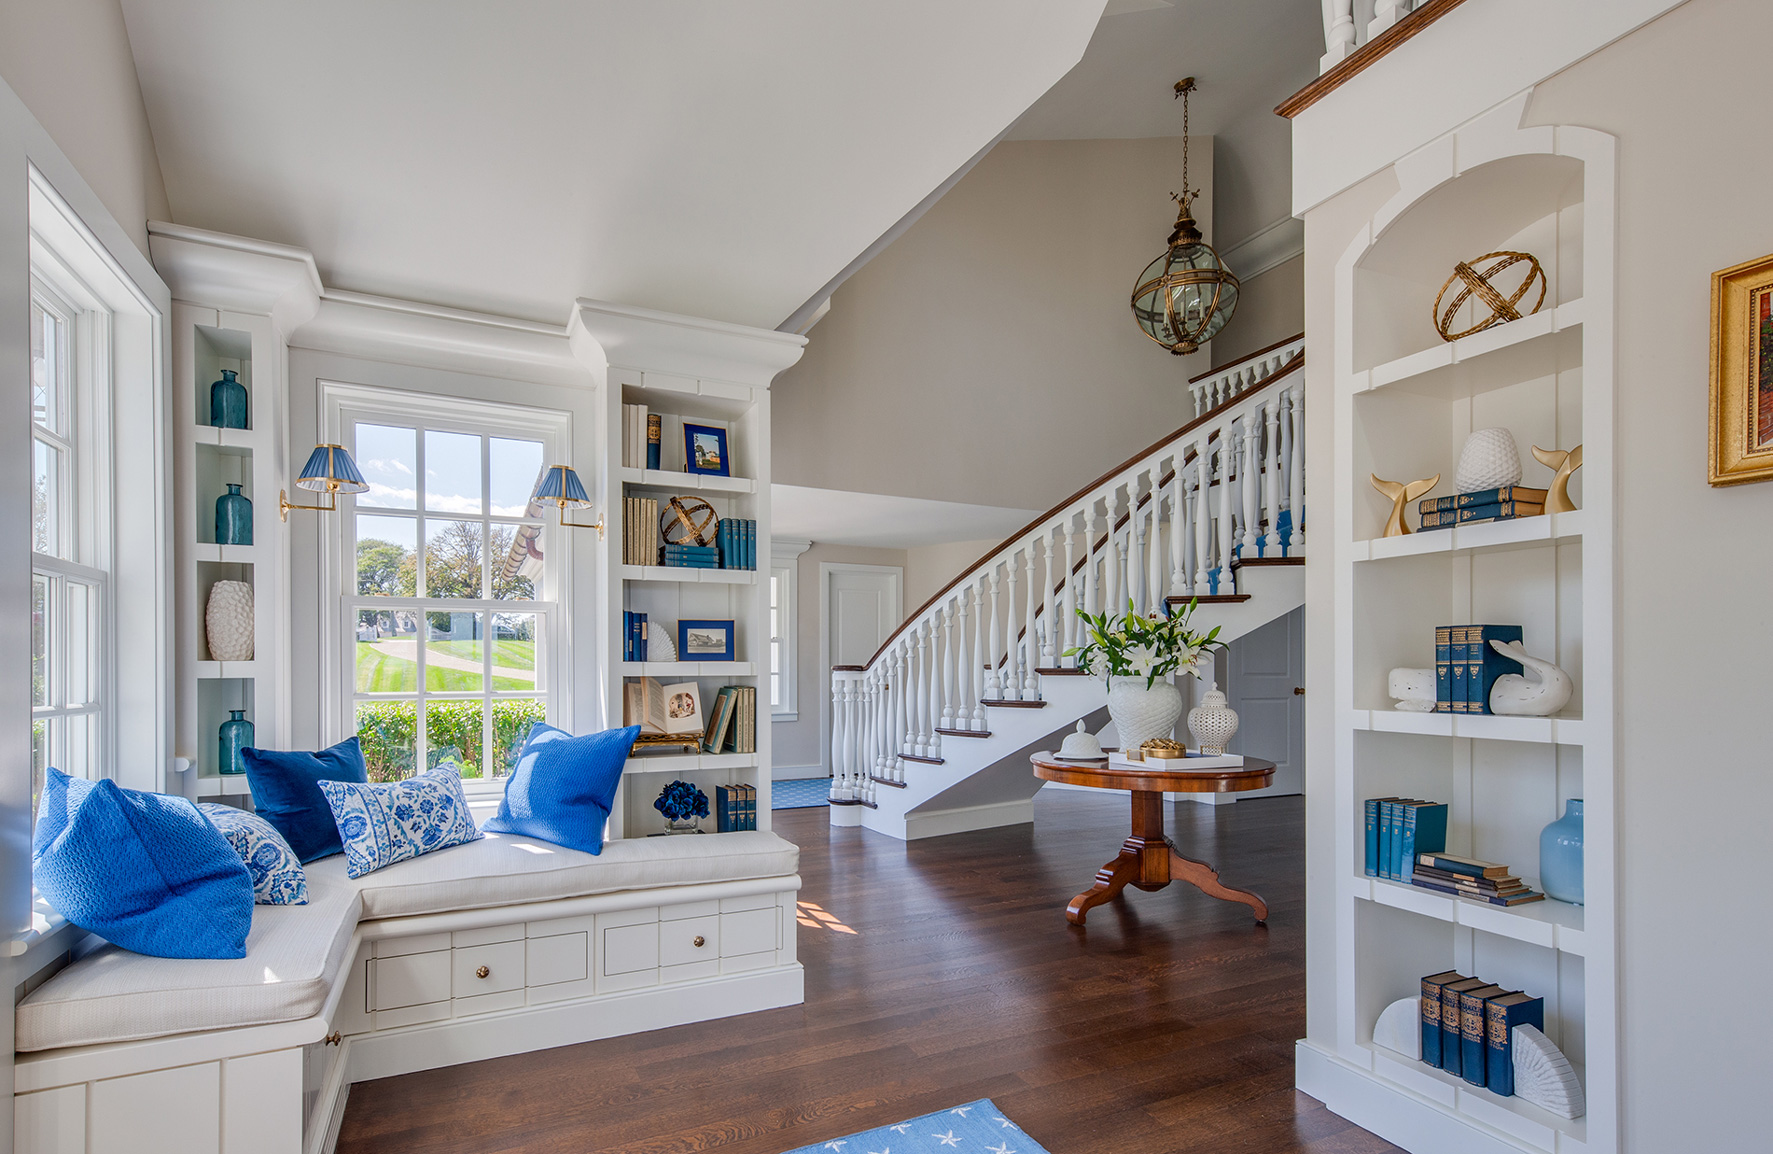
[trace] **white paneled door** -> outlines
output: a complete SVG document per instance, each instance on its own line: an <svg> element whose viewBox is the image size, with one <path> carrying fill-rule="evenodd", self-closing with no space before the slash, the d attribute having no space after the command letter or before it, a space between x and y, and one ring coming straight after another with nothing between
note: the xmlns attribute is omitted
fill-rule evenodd
<svg viewBox="0 0 1773 1154"><path fill-rule="evenodd" d="M1240 715L1240 730L1228 747L1229 751L1274 761L1277 767L1273 785L1266 790L1237 796L1241 798L1303 793L1303 695L1297 691L1304 686L1303 642L1305 609L1301 607L1236 640L1219 663L1225 672L1225 689L1231 705Z"/></svg>
<svg viewBox="0 0 1773 1154"><path fill-rule="evenodd" d="M828 562L820 563L820 600L821 672L827 679L833 665L865 665L903 619L902 593L903 571L898 567ZM830 693L828 688L821 696L821 759L829 774L831 739Z"/></svg>

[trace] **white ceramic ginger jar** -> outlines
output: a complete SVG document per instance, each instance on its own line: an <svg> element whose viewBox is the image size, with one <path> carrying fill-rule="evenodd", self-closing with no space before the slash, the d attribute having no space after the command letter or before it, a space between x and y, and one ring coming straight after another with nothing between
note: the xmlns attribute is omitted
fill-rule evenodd
<svg viewBox="0 0 1773 1154"><path fill-rule="evenodd" d="M1238 730L1240 718L1229 706L1227 696L1214 683L1203 696L1200 705L1189 712L1188 726L1202 754L1213 756L1224 755L1225 745Z"/></svg>

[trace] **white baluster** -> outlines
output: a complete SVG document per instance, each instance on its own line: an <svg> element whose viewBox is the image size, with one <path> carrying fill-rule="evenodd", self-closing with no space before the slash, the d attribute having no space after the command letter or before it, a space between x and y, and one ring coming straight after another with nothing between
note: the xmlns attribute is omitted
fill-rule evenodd
<svg viewBox="0 0 1773 1154"><path fill-rule="evenodd" d="M1241 477L1240 491L1243 509L1241 545L1242 557L1253 559L1259 555L1258 532L1260 480L1260 444L1259 429L1253 424L1253 413L1247 413L1241 425L1238 470Z"/></svg>
<svg viewBox="0 0 1773 1154"><path fill-rule="evenodd" d="M1366 38L1368 42L1395 24L1409 8L1408 0L1375 0L1373 18L1368 22Z"/></svg>
<svg viewBox="0 0 1773 1154"><path fill-rule="evenodd" d="M1179 449L1172 458L1172 470L1170 504L1170 537L1169 541L1170 561L1169 592L1175 595L1185 595L1189 592L1185 566L1185 549L1187 529L1186 508L1184 497L1186 489L1186 469L1182 453Z"/></svg>
<svg viewBox="0 0 1773 1154"><path fill-rule="evenodd" d="M1003 651L1001 625L1003 618L1000 612L999 599L1001 580L999 566L993 565L990 572L989 644L984 654L986 692L989 700L1007 700L999 670L998 657Z"/></svg>
<svg viewBox="0 0 1773 1154"><path fill-rule="evenodd" d="M973 606L974 628L974 643L970 655L969 678L973 687L971 695L972 700L971 729L978 732L987 731L985 707L983 701L986 693L985 684L985 655L987 644L985 613L985 578L981 577L979 581L968 588L968 596Z"/></svg>
<svg viewBox="0 0 1773 1154"><path fill-rule="evenodd" d="M1234 464L1229 431L1221 439L1221 448L1219 453L1220 475L1220 502L1217 546L1220 574L1217 590L1220 594L1231 594L1236 592L1232 557L1232 489L1231 480Z"/></svg>
<svg viewBox="0 0 1773 1154"><path fill-rule="evenodd" d="M1101 612L1100 589L1096 543L1098 534L1093 500L1084 510L1084 548L1085 554L1083 604L1086 611L1093 615ZM1082 626L1080 621L1079 637L1081 645Z"/></svg>
<svg viewBox="0 0 1773 1154"><path fill-rule="evenodd" d="M951 603L939 611L944 642L941 664L942 684L940 719L940 728L955 728L955 681L953 669L955 655L954 633L955 611Z"/></svg>
<svg viewBox="0 0 1773 1154"><path fill-rule="evenodd" d="M926 750L930 735L927 710L929 695L930 667L928 648L928 621L924 620L913 626L915 645L915 678L913 682L912 699L913 719L911 748L913 757L927 757Z"/></svg>
<svg viewBox="0 0 1773 1154"><path fill-rule="evenodd" d="M903 755L911 750L910 719L908 713L908 680L910 673L908 639L902 636L893 649L891 673L893 692L892 711L893 763L896 774L903 773Z"/></svg>
<svg viewBox="0 0 1773 1154"><path fill-rule="evenodd" d="M1028 701L1040 700L1039 680L1037 672L1039 646L1037 609L1041 604L1036 574L1035 545L1039 538L1031 538L1025 548L1025 565L1027 585L1022 643L1020 647L1022 654L1022 699Z"/></svg>
<svg viewBox="0 0 1773 1154"><path fill-rule="evenodd" d="M1205 399L1207 390L1210 386L1210 382L1190 383L1190 388L1194 404L1196 416L1205 411L1206 407Z"/></svg>
<svg viewBox="0 0 1773 1154"><path fill-rule="evenodd" d="M1304 485L1303 436L1305 430L1303 409L1304 395L1303 386L1296 386L1286 392L1289 403L1289 423L1292 430L1288 467L1291 515L1291 525L1288 543L1288 553L1301 556L1305 545L1303 523L1305 516Z"/></svg>
<svg viewBox="0 0 1773 1154"><path fill-rule="evenodd" d="M973 639L972 612L972 587L968 584L955 594L958 622L955 665L957 682L953 729L970 730L974 703L974 687L972 667L977 662L969 662Z"/></svg>
<svg viewBox="0 0 1773 1154"><path fill-rule="evenodd" d="M1150 473L1151 486L1149 496L1147 562L1146 576L1147 602L1146 612L1150 615L1160 615L1164 605L1163 575L1164 571L1161 521L1162 501L1161 474L1155 464Z"/></svg>
<svg viewBox="0 0 1773 1154"><path fill-rule="evenodd" d="M1277 399L1270 399L1263 407L1267 453L1267 460L1264 479L1265 503L1269 530L1264 541L1263 555L1277 557L1281 554L1279 530L1280 494L1284 479L1282 474L1279 430L1280 406Z"/></svg>
<svg viewBox="0 0 1773 1154"><path fill-rule="evenodd" d="M1356 31L1353 14L1353 0L1330 0L1325 10L1326 20L1326 52L1320 61L1320 72L1327 72L1352 53L1356 45Z"/></svg>
<svg viewBox="0 0 1773 1154"><path fill-rule="evenodd" d="M1018 598L1019 570L1016 555L1013 551L1006 564L1005 645L1001 679L1003 700L1021 700L1021 675L1019 661Z"/></svg>
<svg viewBox="0 0 1773 1154"><path fill-rule="evenodd" d="M1204 439L1196 442L1196 462L1198 478L1196 500L1194 510L1194 540L1195 552L1194 595L1205 596L1211 593L1209 582L1211 512L1209 506L1210 489L1212 476L1210 466L1210 443Z"/></svg>
<svg viewBox="0 0 1773 1154"><path fill-rule="evenodd" d="M1139 483L1136 479L1129 487L1129 518L1126 538L1127 544L1127 598L1136 613L1145 614L1148 610L1144 577L1145 565L1146 538L1144 508L1139 504L1138 495Z"/></svg>
<svg viewBox="0 0 1773 1154"><path fill-rule="evenodd" d="M847 686L848 682L846 673L833 671L831 687L832 699L832 731L831 740L832 784L830 788L830 801L852 800L850 768L844 757Z"/></svg>
<svg viewBox="0 0 1773 1154"><path fill-rule="evenodd" d="M884 778L888 771L886 747L886 727L884 701L885 689L884 662L878 662L866 675L867 701L867 731L868 747L865 757L871 776Z"/></svg>
<svg viewBox="0 0 1773 1154"><path fill-rule="evenodd" d="M1040 665L1047 668L1057 668L1060 664L1059 653L1064 647L1060 642L1060 582L1064 580L1059 571L1057 541L1062 528L1055 522L1043 537L1044 564L1042 580L1044 626L1042 632L1042 657Z"/></svg>
<svg viewBox="0 0 1773 1154"><path fill-rule="evenodd" d="M1077 645L1079 579L1076 572L1076 513L1067 515L1065 523L1065 558L1062 578L1064 590L1060 611L1063 617L1062 627L1057 630L1059 640L1056 645L1060 653ZM1076 658L1060 658L1059 667L1076 668ZM1088 540L1086 531L1085 546L1087 551Z"/></svg>
<svg viewBox="0 0 1773 1154"><path fill-rule="evenodd" d="M924 705L926 724L924 757L939 758L940 737L936 730L940 723L941 667L941 612L938 608L925 622L928 680Z"/></svg>

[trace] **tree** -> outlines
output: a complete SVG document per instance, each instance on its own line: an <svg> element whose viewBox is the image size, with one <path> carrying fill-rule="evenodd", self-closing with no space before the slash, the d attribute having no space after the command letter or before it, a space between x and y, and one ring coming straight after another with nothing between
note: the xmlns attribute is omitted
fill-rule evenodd
<svg viewBox="0 0 1773 1154"><path fill-rule="evenodd" d="M428 598L476 599L481 597L482 548L480 527L478 523L453 521L447 523L425 543L426 589Z"/></svg>
<svg viewBox="0 0 1773 1154"><path fill-rule="evenodd" d="M415 596L416 589L410 551L397 544L383 540L371 538L360 540L357 545L357 577L359 594L375 596Z"/></svg>

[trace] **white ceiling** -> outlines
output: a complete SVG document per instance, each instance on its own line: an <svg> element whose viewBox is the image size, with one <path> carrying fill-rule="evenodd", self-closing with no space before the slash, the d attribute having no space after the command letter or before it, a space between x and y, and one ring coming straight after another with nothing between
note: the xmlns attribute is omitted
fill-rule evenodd
<svg viewBox="0 0 1773 1154"><path fill-rule="evenodd" d="M328 285L559 324L574 298L588 297L773 328L1015 119L1080 58L1105 0L647 0L377 0L244 3L239 0L121 0L173 216L176 222L300 246L313 251Z"/></svg>
<svg viewBox="0 0 1773 1154"><path fill-rule="evenodd" d="M776 484L771 485L772 537L809 540L821 544L900 549L975 540L1001 540L1035 518L1037 511Z"/></svg>

